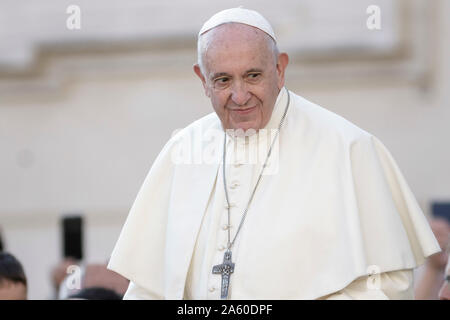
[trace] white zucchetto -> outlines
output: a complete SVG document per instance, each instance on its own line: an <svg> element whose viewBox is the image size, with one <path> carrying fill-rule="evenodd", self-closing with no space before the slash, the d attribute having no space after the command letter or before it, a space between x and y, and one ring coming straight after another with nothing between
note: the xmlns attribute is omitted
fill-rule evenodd
<svg viewBox="0 0 450 320"><path fill-rule="evenodd" d="M276 43L275 34L269 22L259 13L253 10L245 9L240 7L238 8L233 8L224 10L217 13L204 23L198 34L199 37L204 33L216 27L226 23L240 23L255 27L263 31L273 38Z"/></svg>

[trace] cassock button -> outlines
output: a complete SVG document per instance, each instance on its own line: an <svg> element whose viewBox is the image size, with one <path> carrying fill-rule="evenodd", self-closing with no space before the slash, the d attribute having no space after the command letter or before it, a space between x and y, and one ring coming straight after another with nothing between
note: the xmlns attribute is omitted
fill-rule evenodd
<svg viewBox="0 0 450 320"><path fill-rule="evenodd" d="M223 251L225 248L225 246L223 245L219 245L218 248L219 251Z"/></svg>
<svg viewBox="0 0 450 320"><path fill-rule="evenodd" d="M238 181L234 181L234 183L233 181L230 187L231 189L235 189L240 185Z"/></svg>
<svg viewBox="0 0 450 320"><path fill-rule="evenodd" d="M222 224L222 229L225 230L227 230L229 225L228 224L224 224L223 226Z"/></svg>
<svg viewBox="0 0 450 320"><path fill-rule="evenodd" d="M214 292L215 291L215 287L211 286L209 289L210 292Z"/></svg>
<svg viewBox="0 0 450 320"><path fill-rule="evenodd" d="M242 164L242 163L236 163L235 162L234 167L237 168L243 165Z"/></svg>
<svg viewBox="0 0 450 320"><path fill-rule="evenodd" d="M227 209L233 207L237 206L236 205L235 203L230 203L229 207L226 203L225 208Z"/></svg>

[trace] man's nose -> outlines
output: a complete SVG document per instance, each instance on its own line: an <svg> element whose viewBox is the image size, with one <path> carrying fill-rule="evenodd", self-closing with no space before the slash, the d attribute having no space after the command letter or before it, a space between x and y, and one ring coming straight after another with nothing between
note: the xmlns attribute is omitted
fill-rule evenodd
<svg viewBox="0 0 450 320"><path fill-rule="evenodd" d="M232 86L231 93L231 98L234 103L238 105L244 105L250 100L251 96L246 84L244 82L240 81L236 81Z"/></svg>

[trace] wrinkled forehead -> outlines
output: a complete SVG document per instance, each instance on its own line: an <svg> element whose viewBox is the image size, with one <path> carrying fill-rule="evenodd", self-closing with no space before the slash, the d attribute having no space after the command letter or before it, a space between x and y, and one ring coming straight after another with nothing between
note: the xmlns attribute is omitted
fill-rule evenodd
<svg viewBox="0 0 450 320"><path fill-rule="evenodd" d="M226 23L210 30L202 35L204 41L201 45L202 49L202 54L205 60L205 64L215 63L214 64L231 60L244 60L252 58L254 60L265 61L273 58L273 49L272 45L273 40L264 32L257 28L247 25L239 23Z"/></svg>
<svg viewBox="0 0 450 320"><path fill-rule="evenodd" d="M272 68L275 54L273 46L275 45L273 39L263 31L257 28L244 24L232 22L220 25L202 34L199 40L199 54L202 60L203 71L207 73L224 72L242 72L247 69L263 69Z"/></svg>

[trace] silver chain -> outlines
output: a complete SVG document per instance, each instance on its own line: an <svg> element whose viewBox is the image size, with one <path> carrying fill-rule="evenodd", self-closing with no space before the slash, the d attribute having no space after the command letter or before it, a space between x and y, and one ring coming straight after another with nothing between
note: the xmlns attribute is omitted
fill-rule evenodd
<svg viewBox="0 0 450 320"><path fill-rule="evenodd" d="M227 136L226 131L224 136L223 159L223 176L224 186L227 204L228 218L228 222L227 226L228 232L228 238L227 249L230 250L233 245L242 226L258 186L262 177L264 171L267 165L268 160L271 154L273 146L279 134L281 128L283 124L289 107L290 101L290 96L289 91L285 88L288 95L288 100L282 117L275 136L272 142L267 155L256 183L254 188L249 199L246 209L245 209L239 225L235 235L232 241L230 243L230 226L231 228L230 219L230 205L227 187L225 167L226 167L226 144Z"/></svg>

